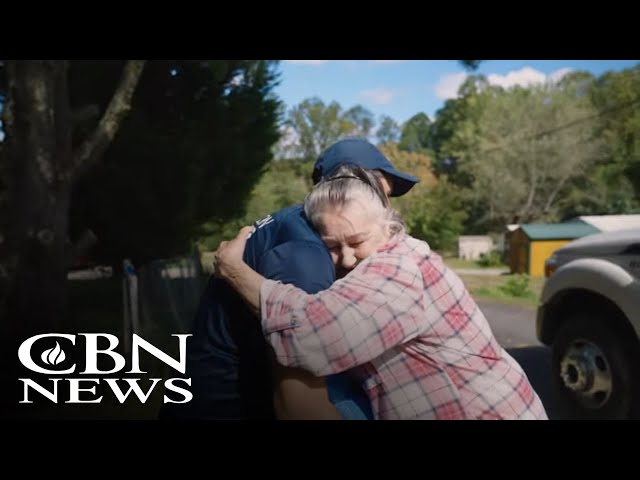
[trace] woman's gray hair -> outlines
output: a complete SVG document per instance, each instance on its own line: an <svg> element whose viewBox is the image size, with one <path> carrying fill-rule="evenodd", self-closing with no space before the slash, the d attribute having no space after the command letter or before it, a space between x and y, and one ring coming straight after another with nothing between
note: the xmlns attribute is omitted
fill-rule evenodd
<svg viewBox="0 0 640 480"><path fill-rule="evenodd" d="M304 204L305 214L314 227L319 229L321 224L321 215L329 209L340 209L362 195L371 201L366 203L370 211L376 211L383 222L388 223L392 235L403 232L405 228L402 218L398 212L392 208L381 184L381 174L375 171L367 170L355 165L343 165L334 174L321 180L306 197Z"/></svg>

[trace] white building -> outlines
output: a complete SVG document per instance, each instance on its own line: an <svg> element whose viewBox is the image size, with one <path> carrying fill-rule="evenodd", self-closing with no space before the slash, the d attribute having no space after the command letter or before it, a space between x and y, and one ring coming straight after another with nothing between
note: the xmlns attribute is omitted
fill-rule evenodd
<svg viewBox="0 0 640 480"><path fill-rule="evenodd" d="M471 260L478 260L482 254L491 252L494 248L493 239L489 236L460 236L458 242L458 257L462 259Z"/></svg>
<svg viewBox="0 0 640 480"><path fill-rule="evenodd" d="M581 221L593 226L602 232L608 232L640 228L640 214L624 214L620 215L609 215L587 216L580 216L572 220L574 221Z"/></svg>

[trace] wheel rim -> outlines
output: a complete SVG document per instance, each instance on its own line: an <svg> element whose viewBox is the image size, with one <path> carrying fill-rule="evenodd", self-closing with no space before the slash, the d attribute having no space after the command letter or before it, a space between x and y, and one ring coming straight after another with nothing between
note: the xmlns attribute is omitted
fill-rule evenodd
<svg viewBox="0 0 640 480"><path fill-rule="evenodd" d="M609 399L612 392L612 380L610 364L603 352L598 346L590 341L581 339L573 341L568 347L560 362L560 376L565 386L584 407L591 409L600 409Z"/></svg>

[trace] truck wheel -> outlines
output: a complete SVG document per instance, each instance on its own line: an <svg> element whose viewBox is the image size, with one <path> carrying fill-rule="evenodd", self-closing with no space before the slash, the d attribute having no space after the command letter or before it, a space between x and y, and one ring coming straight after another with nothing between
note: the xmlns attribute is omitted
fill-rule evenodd
<svg viewBox="0 0 640 480"><path fill-rule="evenodd" d="M577 419L626 419L631 416L638 389L637 353L631 341L606 325L611 323L611 314L603 312L599 314L583 312L572 316L561 326L552 347L552 364L554 381L560 406L566 418Z"/></svg>

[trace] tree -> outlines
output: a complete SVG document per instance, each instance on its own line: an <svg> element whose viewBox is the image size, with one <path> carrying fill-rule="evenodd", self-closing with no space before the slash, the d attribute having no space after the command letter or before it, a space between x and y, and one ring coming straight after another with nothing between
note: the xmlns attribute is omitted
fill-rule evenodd
<svg viewBox="0 0 640 480"><path fill-rule="evenodd" d="M312 188L311 176L314 162L307 162L294 159L290 160L271 161L265 172L253 189L247 205L246 212L233 219L223 221L216 219L206 223L201 229L198 236L198 243L200 248L206 250L215 250L222 240L227 240L234 237L242 226L249 225L273 212L292 205L303 203L306 195Z"/></svg>
<svg viewBox="0 0 640 480"><path fill-rule="evenodd" d="M468 76L459 89L459 94L457 98L447 100L444 105L436 114L436 119L430 129L430 142L435 154L434 169L440 174L446 174L453 184L469 187L471 180L465 173L458 170L456 152L460 150L459 139L463 137L478 136L480 117L486 103L490 101L495 92L500 90L496 87L491 87L483 76ZM466 134L462 135L461 129L465 129Z"/></svg>
<svg viewBox="0 0 640 480"><path fill-rule="evenodd" d="M474 201L483 205L486 213L476 222L493 224L499 227L507 223L523 223L534 221L558 219L558 203L572 180L582 175L599 159L605 155L604 145L594 137L597 113L587 96L577 94L576 90L552 84L523 89L518 87L508 90L489 90L484 92L485 102L478 119L463 121L451 139L459 148L453 153L459 158L458 167L472 180L471 189Z"/></svg>
<svg viewBox="0 0 640 480"><path fill-rule="evenodd" d="M454 246L458 236L462 230L466 214L462 206L462 198L457 188L449 184L444 178L440 181L435 177L432 167L432 160L428 155L400 150L396 144L390 143L380 147L383 152L399 170L410 172L419 178L420 182L412 188L408 194L401 197L392 199L392 204L402 215L408 230L412 235L427 241L433 249L446 250Z"/></svg>
<svg viewBox="0 0 640 480"><path fill-rule="evenodd" d="M325 149L341 136L353 130L354 125L342 117L342 108L336 101L327 106L317 97L305 100L290 110L286 124L294 130L297 136L297 143L294 147L297 157L307 160L315 159Z"/></svg>
<svg viewBox="0 0 640 480"><path fill-rule="evenodd" d="M458 238L462 231L467 214L464 208L462 197L458 188L450 184L444 176L434 187L417 186L408 194L399 199L400 206L407 228L412 235L428 242L432 248L441 252L450 251L455 248Z"/></svg>
<svg viewBox="0 0 640 480"><path fill-rule="evenodd" d="M396 168L401 171L409 172L420 180L419 186L427 188L433 187L438 182L432 170L432 158L426 154L401 150L397 144L391 143L380 146L380 150L388 157Z"/></svg>
<svg viewBox="0 0 640 480"><path fill-rule="evenodd" d="M280 103L272 93L277 80L276 63L268 61L173 60L169 61L151 61L147 64L132 111L104 160L76 185L72 207L72 234L76 236L88 227L100 238L94 252L98 261L118 265L125 256L138 265L156 259L182 254L191 248L203 225L221 225L244 214L250 194L271 157L271 148L278 138L277 117ZM97 69L95 75L107 75L108 71ZM88 89L88 95L95 94L95 90Z"/></svg>
<svg viewBox="0 0 640 480"><path fill-rule="evenodd" d="M422 112L415 115L404 124L399 144L399 148L410 152L426 152L432 150L430 133L431 121L427 115Z"/></svg>
<svg viewBox="0 0 640 480"><path fill-rule="evenodd" d="M46 224L63 219L55 234L72 240L88 227L98 236L96 259L117 265L128 255L138 264L157 258L186 252L204 221L234 218L244 212L248 196L270 158L271 147L277 139L277 112L280 104L272 91L277 79L273 61L248 61L170 60L147 62L131 104L132 109L107 150L65 183L62 197L59 184L51 188L54 199L63 198L66 206L60 211L35 206L31 209ZM101 111L109 111L114 87L123 68L123 61L74 61L69 64L66 89L71 111L69 118L69 149L82 153L84 138L97 128ZM37 325L48 331L64 314L64 280L70 252L68 241L57 258L43 257L35 249L25 253L32 279L22 284L33 307L28 313ZM12 130L7 128L7 143L24 148L26 138L23 121ZM27 173L47 174L36 161L29 160ZM55 281L44 283L45 274L53 263L56 269ZM57 149L53 157L59 173L66 164ZM26 271L24 266L9 263L17 273ZM17 314L14 300L11 318L26 318ZM30 193L35 187L28 184L19 191ZM24 210L14 218L26 218ZM48 307L57 301L56 309Z"/></svg>
<svg viewBox="0 0 640 480"><path fill-rule="evenodd" d="M587 72L573 72L563 77L560 83L560 87L574 92L576 96L591 98L597 110L596 136L601 138L607 146L605 155L581 176L573 179L566 195L559 202L561 218L569 218L581 215L608 214L620 214L637 212L640 207L640 184L636 183L635 192L634 185L633 162L640 157L639 149L634 149L634 138L640 138L638 107L640 100L636 93L640 87L640 71L637 67L614 73L609 72L598 78Z"/></svg>
<svg viewBox="0 0 640 480"><path fill-rule="evenodd" d="M345 112L343 118L355 125L355 129L349 134L356 136L368 138L375 124L374 116L372 112L360 105L355 105Z"/></svg>
<svg viewBox="0 0 640 480"><path fill-rule="evenodd" d="M376 136L380 145L397 142L400 136L400 128L393 118L387 115L382 115L380 118L380 127L376 132Z"/></svg>
<svg viewBox="0 0 640 480"><path fill-rule="evenodd" d="M609 72L600 77L592 90L592 98L600 114L602 122L602 134L611 150L611 156L607 159L618 165L621 173L630 181L634 188L636 200L640 201L640 65L633 68L624 70L620 72Z"/></svg>
<svg viewBox="0 0 640 480"><path fill-rule="evenodd" d="M477 69L483 60L459 60L459 61L465 69L470 70L472 71Z"/></svg>
<svg viewBox="0 0 640 480"><path fill-rule="evenodd" d="M307 161L314 161L325 149L338 140L347 136L368 136L374 125L373 116L370 111L359 105L354 106L344 113L340 104L335 101L326 106L317 96L305 100L290 110L285 125L292 130L289 133L292 140L288 146L287 152L290 157L301 158Z"/></svg>
<svg viewBox="0 0 640 480"><path fill-rule="evenodd" d="M73 143L73 122L84 114L82 109L72 109L69 85L69 61L30 61L6 61L4 65L6 80L6 101L3 112L3 124L6 134L4 149L6 165L7 196L0 230L5 236L0 253L0 262L6 269L5 288L1 307L3 315L19 332L31 332L39 328L48 331L60 326L65 314L65 286L68 252L67 236L69 207L73 185L84 172L101 160L103 154L113 139L130 108L131 100L144 66L144 61L128 61L122 70L120 79L96 127L80 141Z"/></svg>
<svg viewBox="0 0 640 480"><path fill-rule="evenodd" d="M561 219L568 219L583 215L601 215L635 213L640 211L640 201L634 195L634 188L621 164L614 162L600 162L573 181L567 193L559 200L558 205Z"/></svg>

